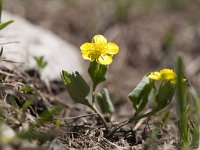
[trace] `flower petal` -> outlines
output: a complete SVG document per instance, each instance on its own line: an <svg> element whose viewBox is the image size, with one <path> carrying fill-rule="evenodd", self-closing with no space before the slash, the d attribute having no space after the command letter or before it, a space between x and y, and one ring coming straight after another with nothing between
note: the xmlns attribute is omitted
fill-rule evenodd
<svg viewBox="0 0 200 150"><path fill-rule="evenodd" d="M97 63L104 65L110 65L108 64L112 63L112 59L113 61L112 56L108 55L103 55L105 56L100 56L97 60L96 59Z"/></svg>
<svg viewBox="0 0 200 150"><path fill-rule="evenodd" d="M92 43L94 43L98 45L103 45L107 43L107 40L104 36L100 35L95 35L92 40Z"/></svg>
<svg viewBox="0 0 200 150"><path fill-rule="evenodd" d="M95 55L93 55L92 51L82 51L82 56L83 58L88 60L93 61L95 60L95 56L94 58Z"/></svg>
<svg viewBox="0 0 200 150"><path fill-rule="evenodd" d="M119 52L119 48L115 43L111 42L109 42L106 46L106 52L109 54L117 54Z"/></svg>
<svg viewBox="0 0 200 150"><path fill-rule="evenodd" d="M160 72L162 80L163 79L168 80L172 80L176 78L176 75L174 71L170 69L162 69Z"/></svg>
<svg viewBox="0 0 200 150"><path fill-rule="evenodd" d="M88 51L92 50L93 46L93 44L91 43L85 43L80 46L81 51Z"/></svg>
<svg viewBox="0 0 200 150"><path fill-rule="evenodd" d="M151 72L148 76L148 78L155 80L160 80L161 78L161 76L159 72Z"/></svg>

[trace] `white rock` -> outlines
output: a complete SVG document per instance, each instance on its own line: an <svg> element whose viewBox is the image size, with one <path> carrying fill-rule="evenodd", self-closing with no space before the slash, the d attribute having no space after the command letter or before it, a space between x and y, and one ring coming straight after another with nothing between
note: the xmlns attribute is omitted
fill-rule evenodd
<svg viewBox="0 0 200 150"><path fill-rule="evenodd" d="M4 48L3 56L7 59L15 61L25 63L21 66L25 69L30 68L37 67L37 66L33 57L36 56L44 56L44 59L49 63L42 72L42 78L45 79L47 78L51 80L60 78L60 73L62 69L69 71L69 72L76 71L82 72L83 68L80 50L68 42L63 40L51 32L47 30L32 24L26 20L18 16L10 14L10 13L3 11L2 18L3 22L10 20L14 20L14 22L4 29L0 31L0 45L4 40L1 39L6 39L6 41L17 41L20 43L7 44L3 46Z"/></svg>

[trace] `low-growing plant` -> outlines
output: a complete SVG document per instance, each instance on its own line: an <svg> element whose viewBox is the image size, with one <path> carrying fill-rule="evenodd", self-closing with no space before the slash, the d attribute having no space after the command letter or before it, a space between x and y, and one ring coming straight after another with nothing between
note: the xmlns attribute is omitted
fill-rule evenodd
<svg viewBox="0 0 200 150"><path fill-rule="evenodd" d="M44 60L44 56L35 56L33 57L38 67L39 71L43 70L47 65L47 61Z"/></svg>
<svg viewBox="0 0 200 150"><path fill-rule="evenodd" d="M188 117L190 111L190 104L188 103L189 93L195 104L200 104L199 99L194 89L187 85L188 81L184 75L183 77L183 72L181 64L182 63L180 55L177 59L177 67L176 72L171 69L161 69L159 72L157 71L146 74L134 89L130 93L128 97L132 103L133 107L135 111L130 118L117 124L117 126L112 126L112 124L108 124L104 118L104 114L110 114L110 117L114 112L114 108L109 95L108 89L103 89L97 92L96 88L99 84L107 79L108 73L108 69L113 60L113 56L119 52L119 47L115 43L111 42L107 42L107 40L104 36L100 35L95 35L91 42L86 42L80 46L83 58L90 61L90 65L88 69L88 72L92 80L91 100L89 99L90 87L83 78L78 72L70 73L66 71L62 71L61 76L62 79L67 88L69 94L73 100L89 107L95 112L97 113L103 124L107 132L107 137L111 136L119 129L123 126L129 123L133 123L138 121L143 118L152 116L157 114L162 110L169 106L177 90L177 98L178 122L178 126L180 137L180 147L186 145L191 147L193 144L198 145L199 135L199 128L200 122L198 117L194 117L192 121L194 124L194 128L189 125L190 121ZM157 131L163 126L158 125L156 128L156 132L152 135L152 140L156 138ZM198 105L194 109L199 113L200 111ZM151 106L151 109L147 112L145 111L147 107ZM99 104L99 107L96 105Z"/></svg>

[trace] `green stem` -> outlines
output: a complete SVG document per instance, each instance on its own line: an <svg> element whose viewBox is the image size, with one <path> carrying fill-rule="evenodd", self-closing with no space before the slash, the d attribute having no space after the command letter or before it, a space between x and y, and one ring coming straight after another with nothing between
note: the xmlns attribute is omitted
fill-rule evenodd
<svg viewBox="0 0 200 150"><path fill-rule="evenodd" d="M134 116L130 118L128 123L134 122L139 120L143 118L151 116L155 114L159 111L160 111L160 109L158 110L153 110L145 114L139 116L135 116L134 114Z"/></svg>
<svg viewBox="0 0 200 150"><path fill-rule="evenodd" d="M109 130L108 126L104 118L101 113L96 107L95 102L96 101L95 94L96 86L97 85L93 84L92 93L92 105L90 104L88 104L91 109L98 114L99 118L101 119L103 123L105 128L106 128L107 132Z"/></svg>
<svg viewBox="0 0 200 150"><path fill-rule="evenodd" d="M100 118L101 119L103 123L105 128L106 128L106 131L110 131L109 130L108 126L104 118L97 108L95 107L97 106L89 104L88 106L96 113L97 113Z"/></svg>
<svg viewBox="0 0 200 150"><path fill-rule="evenodd" d="M92 93L92 104L94 108L95 106L95 94L96 86L97 85L93 84Z"/></svg>

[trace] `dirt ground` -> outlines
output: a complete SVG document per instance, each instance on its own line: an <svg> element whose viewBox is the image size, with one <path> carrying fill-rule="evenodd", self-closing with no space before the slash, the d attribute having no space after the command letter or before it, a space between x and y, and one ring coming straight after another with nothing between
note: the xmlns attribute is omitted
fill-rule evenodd
<svg viewBox="0 0 200 150"><path fill-rule="evenodd" d="M147 1L127 0L124 1L120 0L115 1L97 0L96 1L90 0L60 0L41 0L36 2L35 0L5 0L4 8L11 12L22 16L33 23L53 31L67 41L71 42L78 47L85 41L90 41L95 34L102 34L106 36L109 41L113 41L119 45L120 49L120 53L115 58L110 68L110 74L108 80L104 84L109 90L118 115L114 118L121 118L130 116L133 111L127 96L132 90L144 75L152 71L164 68L174 68L176 60L176 55L179 51L183 53L185 65L185 74L198 91L200 91L200 54L200 10L199 12L200 4L198 1L189 2L188 0L183 1L173 0L180 3L173 3L166 0L161 3L155 0L148 3ZM107 149L115 148L116 144L122 146L117 149L124 147L129 148L133 145L135 149L141 149L145 139L144 135L145 125L141 125L139 129L127 135L120 135L124 138L120 138L119 134L125 134L125 132L118 133L118 140L104 138L102 131L95 127L99 125L96 121L95 116L77 121L80 126L75 129L69 129L70 133L74 132L75 134L70 134L63 133L60 138L66 148L70 147L80 149L80 148ZM161 132L158 146L165 143L172 144L177 144L177 132L175 126L176 122L172 118L170 126ZM71 116L79 115L89 111L84 107L80 106L77 110L67 114ZM61 90L58 95L59 99L70 105L74 105ZM149 126L150 131L151 127L155 123L150 121ZM108 140L116 143L113 146ZM82 123L87 120L89 125ZM124 130L130 130L131 125ZM86 70L89 63L86 62ZM90 145L92 140L94 145ZM95 125L94 129L90 127Z"/></svg>

